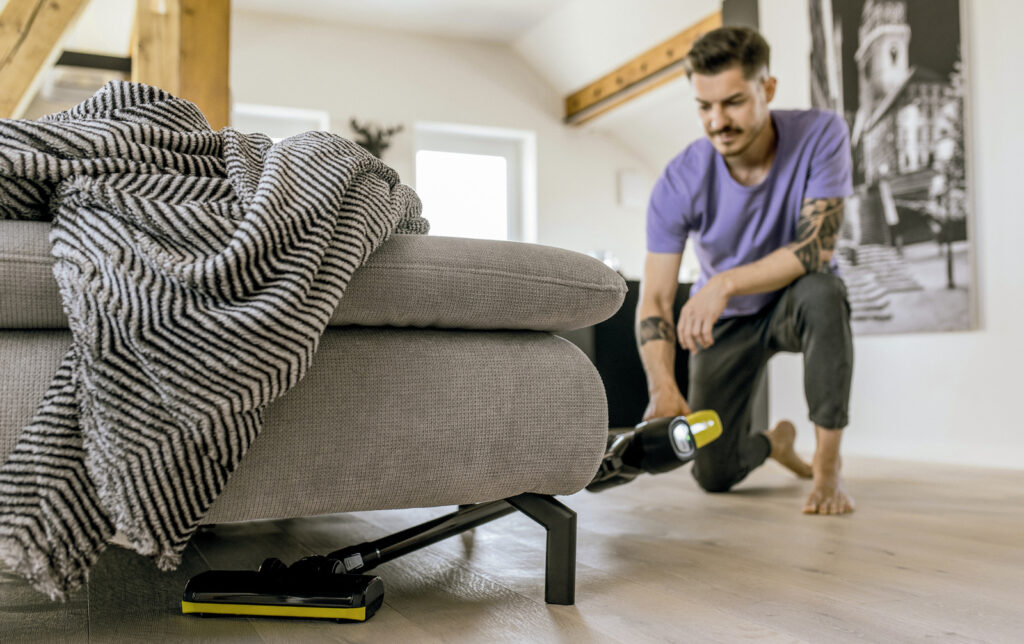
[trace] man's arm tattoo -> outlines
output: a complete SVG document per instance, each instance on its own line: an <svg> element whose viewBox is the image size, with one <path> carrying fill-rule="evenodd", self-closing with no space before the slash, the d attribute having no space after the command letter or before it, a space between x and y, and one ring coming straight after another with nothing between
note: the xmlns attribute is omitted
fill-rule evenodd
<svg viewBox="0 0 1024 644"><path fill-rule="evenodd" d="M792 251L808 273L819 271L825 266L821 253L834 250L843 218L844 206L844 198L833 198L829 199L804 199L797 225L797 239L786 247Z"/></svg>
<svg viewBox="0 0 1024 644"><path fill-rule="evenodd" d="M675 333L672 325L663 318L654 316L647 318L639 322L639 338L641 347L649 341L658 340L665 340L674 344L675 340Z"/></svg>

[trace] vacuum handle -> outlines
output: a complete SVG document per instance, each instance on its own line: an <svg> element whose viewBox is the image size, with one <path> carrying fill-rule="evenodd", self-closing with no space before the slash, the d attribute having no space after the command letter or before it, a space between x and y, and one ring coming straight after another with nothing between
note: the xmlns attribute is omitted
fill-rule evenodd
<svg viewBox="0 0 1024 644"><path fill-rule="evenodd" d="M330 553L326 557L340 561L346 572L350 573L366 571L409 552L444 539L513 512L515 508L504 500L491 501L462 507L457 511L381 539L343 548Z"/></svg>

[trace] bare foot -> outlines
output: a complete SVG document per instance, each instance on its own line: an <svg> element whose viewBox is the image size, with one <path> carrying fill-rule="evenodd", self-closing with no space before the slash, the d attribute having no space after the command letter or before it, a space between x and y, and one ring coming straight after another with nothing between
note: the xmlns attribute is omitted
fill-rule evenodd
<svg viewBox="0 0 1024 644"><path fill-rule="evenodd" d="M842 429L828 429L815 425L817 445L813 461L813 488L803 508L805 514L836 515L854 512L854 501L845 491L840 474L841 468L840 445L842 434Z"/></svg>
<svg viewBox="0 0 1024 644"><path fill-rule="evenodd" d="M854 501L844 490L841 479L837 472L833 475L826 475L815 472L813 489L803 508L803 514L837 515L849 513L854 511L855 507Z"/></svg>
<svg viewBox="0 0 1024 644"><path fill-rule="evenodd" d="M770 457L792 471L800 478L811 478L813 473L811 465L799 457L794 448L796 435L795 427L790 421L782 420L775 427L764 433L771 443L771 450Z"/></svg>

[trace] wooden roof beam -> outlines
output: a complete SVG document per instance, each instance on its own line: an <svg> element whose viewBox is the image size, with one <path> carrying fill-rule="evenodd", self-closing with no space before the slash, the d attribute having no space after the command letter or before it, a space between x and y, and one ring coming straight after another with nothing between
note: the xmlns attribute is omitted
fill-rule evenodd
<svg viewBox="0 0 1024 644"><path fill-rule="evenodd" d="M629 61L615 70L566 97L565 102L565 123L572 125L580 125L612 109L684 74L683 60L695 41L702 35L723 25L721 12L715 12L683 31Z"/></svg>
<svg viewBox="0 0 1024 644"><path fill-rule="evenodd" d="M136 19L132 37L132 80L154 86L195 103L204 114L213 129L218 130L228 125L230 117L229 67L230 21L230 0L137 0Z"/></svg>
<svg viewBox="0 0 1024 644"><path fill-rule="evenodd" d="M43 73L51 67L61 52L60 45L64 37L88 3L88 0L8 0L0 15L0 118L18 118L23 115L42 79Z"/></svg>

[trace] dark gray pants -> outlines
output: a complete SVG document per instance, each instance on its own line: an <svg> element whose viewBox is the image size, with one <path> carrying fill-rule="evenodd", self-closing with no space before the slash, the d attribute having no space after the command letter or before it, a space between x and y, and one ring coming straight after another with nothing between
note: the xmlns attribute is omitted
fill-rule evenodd
<svg viewBox="0 0 1024 644"><path fill-rule="evenodd" d="M770 443L763 433L768 427L751 428L751 400L770 357L781 351L802 353L804 360L804 388L811 421L824 428L840 429L846 426L853 362L853 351L849 307L845 286L839 277L825 273L815 273L803 276L786 288L773 303L757 314L720 320L713 329L715 343L709 348L690 356L690 383L688 401L692 409L714 409L722 416L723 436L698 452L692 470L693 476L704 489L711 492L727 492L770 455Z"/></svg>

